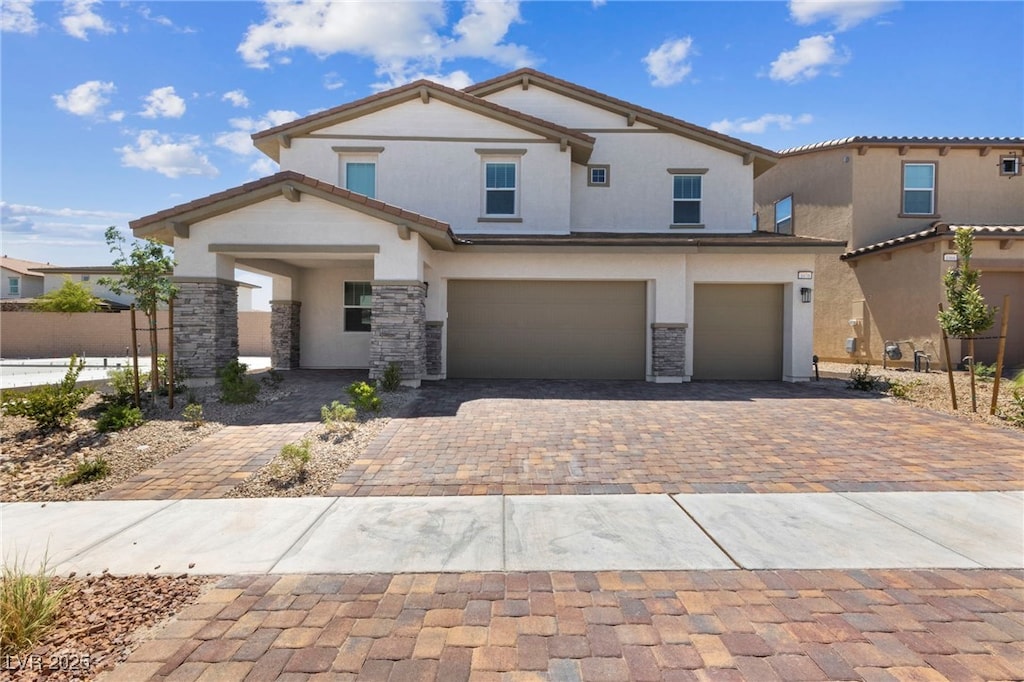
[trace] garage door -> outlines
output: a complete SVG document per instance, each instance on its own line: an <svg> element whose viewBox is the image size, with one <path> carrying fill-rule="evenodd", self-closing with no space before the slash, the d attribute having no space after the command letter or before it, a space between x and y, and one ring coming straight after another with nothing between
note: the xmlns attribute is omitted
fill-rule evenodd
<svg viewBox="0 0 1024 682"><path fill-rule="evenodd" d="M1010 295L1010 311L1007 337L1004 354L1004 366L1012 368L1024 368L1024 272L1003 272L985 270L980 278L981 290L987 304L1002 308L1004 295ZM992 364L996 362L998 350L998 339L986 339L975 342L975 353L977 361ZM1002 320L1001 313L997 313L994 326L981 335L994 337L999 334Z"/></svg>
<svg viewBox="0 0 1024 682"><path fill-rule="evenodd" d="M693 379L766 380L780 380L782 376L783 286L756 284L696 284L694 291L694 320L693 327L694 349Z"/></svg>
<svg viewBox="0 0 1024 682"><path fill-rule="evenodd" d="M448 283L448 376L454 378L560 378L643 379L645 375L645 356L646 284L641 282L495 281L459 280Z"/></svg>

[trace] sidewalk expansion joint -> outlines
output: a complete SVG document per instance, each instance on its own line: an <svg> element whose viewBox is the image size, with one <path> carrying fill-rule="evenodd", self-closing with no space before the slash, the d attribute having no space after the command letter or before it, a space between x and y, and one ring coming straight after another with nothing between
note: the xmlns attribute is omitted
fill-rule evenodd
<svg viewBox="0 0 1024 682"><path fill-rule="evenodd" d="M688 511L675 496L669 494L669 497L700 530L737 568L747 570L721 543Z"/></svg>

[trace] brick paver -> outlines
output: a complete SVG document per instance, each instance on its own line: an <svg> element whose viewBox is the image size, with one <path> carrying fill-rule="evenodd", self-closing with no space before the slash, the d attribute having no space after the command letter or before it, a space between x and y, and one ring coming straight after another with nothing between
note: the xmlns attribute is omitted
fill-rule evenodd
<svg viewBox="0 0 1024 682"><path fill-rule="evenodd" d="M225 578L200 604L187 608L108 676L107 680L236 679L312 679L458 682L462 680L828 680L1024 680L1024 572L991 570L737 571L697 572L544 573L385 575L242 576ZM292 612L294 626L267 627L271 615ZM285 611L268 612L265 596L289 597Z"/></svg>
<svg viewBox="0 0 1024 682"><path fill-rule="evenodd" d="M262 407L240 419L238 424L227 426L201 441L103 493L96 499L119 500L201 498L220 498L276 456L283 445L298 440L318 423L320 406L345 397L344 388L353 381L366 379L366 371L317 371L295 370L287 373L285 381L295 390L291 395Z"/></svg>
<svg viewBox="0 0 1024 682"><path fill-rule="evenodd" d="M510 382L448 381L425 385L409 419L395 420L335 483L330 494L343 496L525 494L1003 490L1024 489L1024 433L963 420L854 391L829 390L815 384L720 382L664 385L635 382L518 381Z"/></svg>

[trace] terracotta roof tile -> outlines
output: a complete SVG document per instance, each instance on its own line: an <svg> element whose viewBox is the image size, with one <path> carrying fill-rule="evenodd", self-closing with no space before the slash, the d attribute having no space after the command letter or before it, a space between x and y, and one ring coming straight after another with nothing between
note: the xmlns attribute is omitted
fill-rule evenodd
<svg viewBox="0 0 1024 682"><path fill-rule="evenodd" d="M782 150L777 153L783 156L807 153L846 146L860 145L891 146L905 145L914 146L962 146L971 147L994 146L1024 146L1024 137L905 137L873 136L856 136L850 137L828 140Z"/></svg>
<svg viewBox="0 0 1024 682"><path fill-rule="evenodd" d="M882 241L853 250L849 251L841 256L842 260L853 259L867 254L890 249L909 244L941 236L961 229L972 230L976 236L989 237L999 237L1024 238L1024 226L1018 225L952 225L936 222L928 229L911 233L887 240Z"/></svg>

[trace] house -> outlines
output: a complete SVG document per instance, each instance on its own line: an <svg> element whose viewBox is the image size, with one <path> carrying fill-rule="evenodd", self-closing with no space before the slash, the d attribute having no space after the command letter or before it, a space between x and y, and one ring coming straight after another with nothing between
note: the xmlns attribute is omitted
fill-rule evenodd
<svg viewBox="0 0 1024 682"><path fill-rule="evenodd" d="M43 294L62 287L65 280L69 279L74 282L87 284L93 295L114 307L126 309L135 301L135 297L129 293L118 294L99 282L103 279L120 280L119 271L113 266L53 266L47 265L35 269L44 276ZM252 297L252 290L260 287L244 282L238 282L238 312L245 312L253 310Z"/></svg>
<svg viewBox="0 0 1024 682"><path fill-rule="evenodd" d="M40 267L44 267L48 264L12 258L5 255L0 260L0 277L2 277L2 286L0 286L0 299L29 299L41 295L43 291L43 276L35 270Z"/></svg>
<svg viewBox="0 0 1024 682"><path fill-rule="evenodd" d="M771 151L533 70L522 69L459 91L423 79L253 134L254 145L282 167L277 174L133 220L134 234L173 244L177 261L174 276L180 288L176 335L178 358L194 376L209 376L236 355L235 267L271 276L273 361L276 368L369 368L372 379L397 362L406 385L439 378L595 378L679 382L695 379L807 379L811 370L812 280L816 256L842 254L843 240L751 231L754 179L778 162Z"/></svg>
<svg viewBox="0 0 1024 682"><path fill-rule="evenodd" d="M975 237L972 266L982 271L981 288L988 304L1002 307L1004 294L1011 297L1005 365L1024 367L1024 179L1021 175L1024 138L971 138L853 137L784 150L776 166L755 179L756 222L761 231L846 240L849 246L843 255L818 254L815 267L814 351L825 361L912 364L915 358L944 366L941 332L936 319L938 303L946 301L941 275L956 264L954 229L971 229ZM976 361L995 363L1000 320L975 346ZM953 338L949 354L956 366L967 353L967 343Z"/></svg>

